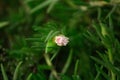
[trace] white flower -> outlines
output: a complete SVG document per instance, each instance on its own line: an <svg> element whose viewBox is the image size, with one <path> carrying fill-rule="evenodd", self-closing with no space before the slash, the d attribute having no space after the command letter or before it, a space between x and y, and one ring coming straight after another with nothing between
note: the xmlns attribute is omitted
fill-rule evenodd
<svg viewBox="0 0 120 80"><path fill-rule="evenodd" d="M56 36L55 39L55 43L59 46L66 46L68 44L69 40L69 38L64 36L65 35L58 35L60 36Z"/></svg>

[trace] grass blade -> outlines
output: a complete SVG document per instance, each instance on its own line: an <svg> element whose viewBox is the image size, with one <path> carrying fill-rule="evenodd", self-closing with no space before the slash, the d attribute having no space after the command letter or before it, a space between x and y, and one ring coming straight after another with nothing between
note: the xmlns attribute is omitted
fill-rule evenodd
<svg viewBox="0 0 120 80"><path fill-rule="evenodd" d="M77 60L75 65L74 74L75 75L77 75L78 68L79 64L79 60Z"/></svg>
<svg viewBox="0 0 120 80"><path fill-rule="evenodd" d="M2 28L8 25L10 23L6 21L2 22L0 22L0 28Z"/></svg>
<svg viewBox="0 0 120 80"><path fill-rule="evenodd" d="M102 70L103 66L99 68L96 64L95 68L96 66L96 70L100 73L99 74L103 75L103 76L106 80L110 80L110 77L107 75L109 74L107 74ZM97 79L98 78L94 79L97 80Z"/></svg>
<svg viewBox="0 0 120 80"><path fill-rule="evenodd" d="M5 72L3 65L1 63L1 69L3 77L4 80L8 80L8 78Z"/></svg>
<svg viewBox="0 0 120 80"><path fill-rule="evenodd" d="M43 8L51 3L51 0L47 0L37 6L31 10L31 14Z"/></svg>
<svg viewBox="0 0 120 80"><path fill-rule="evenodd" d="M53 0L49 6L47 10L47 13L49 13L58 1L59 0Z"/></svg>
<svg viewBox="0 0 120 80"><path fill-rule="evenodd" d="M71 63L73 54L73 51L72 48L69 54L68 58L63 68L62 72L63 74L66 73L66 72L68 69Z"/></svg>
<svg viewBox="0 0 120 80"><path fill-rule="evenodd" d="M26 80L31 80L32 74L33 73L30 73L27 78Z"/></svg>
<svg viewBox="0 0 120 80"><path fill-rule="evenodd" d="M19 63L16 68L13 76L13 80L17 80L19 69L22 63L23 62L19 62Z"/></svg>

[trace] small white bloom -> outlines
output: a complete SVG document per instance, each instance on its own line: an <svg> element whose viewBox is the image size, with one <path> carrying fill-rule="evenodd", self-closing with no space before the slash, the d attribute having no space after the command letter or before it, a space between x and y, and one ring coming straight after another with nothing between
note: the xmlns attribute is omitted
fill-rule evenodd
<svg viewBox="0 0 120 80"><path fill-rule="evenodd" d="M56 36L55 39L55 43L59 46L66 46L68 44L69 40L69 38L64 36L65 35L58 35L60 36Z"/></svg>

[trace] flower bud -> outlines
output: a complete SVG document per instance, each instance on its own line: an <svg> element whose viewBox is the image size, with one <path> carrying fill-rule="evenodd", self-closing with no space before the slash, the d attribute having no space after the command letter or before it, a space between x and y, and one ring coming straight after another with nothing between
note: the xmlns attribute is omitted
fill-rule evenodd
<svg viewBox="0 0 120 80"><path fill-rule="evenodd" d="M56 36L55 39L55 43L59 46L66 46L68 44L69 40L69 38L64 36L65 35L58 35L60 36Z"/></svg>

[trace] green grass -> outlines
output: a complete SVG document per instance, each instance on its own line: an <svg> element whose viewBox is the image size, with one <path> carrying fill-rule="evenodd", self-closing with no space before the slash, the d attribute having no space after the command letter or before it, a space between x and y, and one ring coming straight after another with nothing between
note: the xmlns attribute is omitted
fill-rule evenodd
<svg viewBox="0 0 120 80"><path fill-rule="evenodd" d="M59 0L26 0L22 1L18 0L9 1L1 0L0 3L0 57L1 67L0 80L120 80L120 64L119 66L120 61L119 56L120 58L120 27L119 29L120 23L120 0L102 0L104 1L98 0ZM69 43L65 46L58 46L55 42L55 37L62 34L69 38Z"/></svg>

